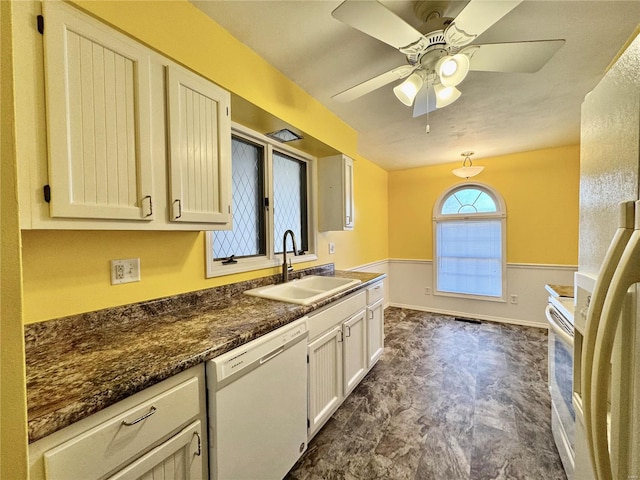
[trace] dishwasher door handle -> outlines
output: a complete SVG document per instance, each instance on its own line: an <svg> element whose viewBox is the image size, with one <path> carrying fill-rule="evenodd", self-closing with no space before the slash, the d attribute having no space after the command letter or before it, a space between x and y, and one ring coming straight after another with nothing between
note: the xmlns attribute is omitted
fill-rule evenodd
<svg viewBox="0 0 640 480"><path fill-rule="evenodd" d="M284 345L262 357L259 362L260 364L261 365L266 363L272 359L279 355L285 351L285 347Z"/></svg>

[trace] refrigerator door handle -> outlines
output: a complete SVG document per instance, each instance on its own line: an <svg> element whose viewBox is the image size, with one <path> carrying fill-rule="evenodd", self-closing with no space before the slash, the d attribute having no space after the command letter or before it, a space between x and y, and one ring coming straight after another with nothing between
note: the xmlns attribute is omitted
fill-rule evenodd
<svg viewBox="0 0 640 480"><path fill-rule="evenodd" d="M585 429L590 456L594 471L597 471L595 460L594 441L592 433L592 405L590 393L592 389L592 374L594 359L594 354L604 303L616 268L634 230L634 201L619 203L619 227L615 233L608 249L597 277L588 310L582 349L582 365L581 378L582 404L584 413Z"/></svg>
<svg viewBox="0 0 640 480"><path fill-rule="evenodd" d="M640 282L640 230L636 229L632 235L622 255L618 267L614 273L603 307L603 314L598 329L594 352L590 394L591 406L591 431L594 452L593 459L595 464L597 479L602 480L612 480L611 460L609 455L607 419L609 375L610 363L616 332L626 293L633 284ZM640 229L640 220L635 226ZM637 210L637 217L640 217L640 211Z"/></svg>

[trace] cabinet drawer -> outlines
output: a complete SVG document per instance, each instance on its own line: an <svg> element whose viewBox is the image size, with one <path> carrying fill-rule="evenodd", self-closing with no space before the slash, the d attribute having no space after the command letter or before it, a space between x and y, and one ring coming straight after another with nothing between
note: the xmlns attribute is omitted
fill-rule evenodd
<svg viewBox="0 0 640 480"><path fill-rule="evenodd" d="M340 323L366 306L366 293L363 291L329 306L315 314L309 316L309 339L313 339L337 324Z"/></svg>
<svg viewBox="0 0 640 480"><path fill-rule="evenodd" d="M373 285L367 289L367 305L370 305L380 299L384 297L384 293L383 282L380 282Z"/></svg>
<svg viewBox="0 0 640 480"><path fill-rule="evenodd" d="M199 415L199 391L198 378L192 378L180 384L64 443L44 453L44 462L47 479L94 478L102 478L106 472L111 472L124 465L161 441Z"/></svg>

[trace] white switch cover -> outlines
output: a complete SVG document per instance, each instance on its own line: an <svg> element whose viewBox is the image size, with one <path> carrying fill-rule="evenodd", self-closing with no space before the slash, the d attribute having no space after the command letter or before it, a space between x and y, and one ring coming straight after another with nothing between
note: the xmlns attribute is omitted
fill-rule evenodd
<svg viewBox="0 0 640 480"><path fill-rule="evenodd" d="M335 243L331 242L328 244L329 250L329 254L335 254Z"/></svg>
<svg viewBox="0 0 640 480"><path fill-rule="evenodd" d="M140 258L133 258L134 259L111 260L111 284L113 285L134 282L140 281Z"/></svg>

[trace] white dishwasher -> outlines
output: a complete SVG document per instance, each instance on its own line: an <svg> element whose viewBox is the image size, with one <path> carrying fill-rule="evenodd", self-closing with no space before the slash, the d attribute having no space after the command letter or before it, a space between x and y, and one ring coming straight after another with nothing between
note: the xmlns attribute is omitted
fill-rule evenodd
<svg viewBox="0 0 640 480"><path fill-rule="evenodd" d="M281 480L305 451L307 438L307 347L305 339L308 335L307 316L289 324L218 357L207 363L207 380L209 411L210 471L213 480Z"/></svg>

